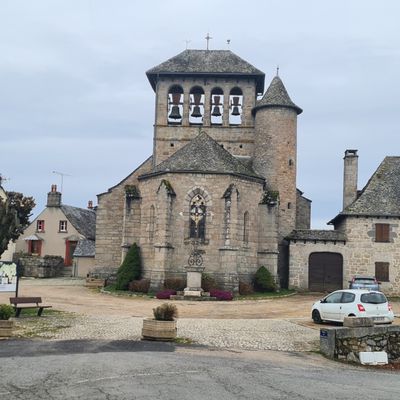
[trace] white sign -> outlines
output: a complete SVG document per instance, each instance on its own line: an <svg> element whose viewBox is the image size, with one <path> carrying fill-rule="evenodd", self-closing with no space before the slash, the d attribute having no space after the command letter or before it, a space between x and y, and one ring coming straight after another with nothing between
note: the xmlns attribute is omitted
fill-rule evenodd
<svg viewBox="0 0 400 400"><path fill-rule="evenodd" d="M9 262L0 262L0 292L16 292L17 274L17 268L15 263Z"/></svg>

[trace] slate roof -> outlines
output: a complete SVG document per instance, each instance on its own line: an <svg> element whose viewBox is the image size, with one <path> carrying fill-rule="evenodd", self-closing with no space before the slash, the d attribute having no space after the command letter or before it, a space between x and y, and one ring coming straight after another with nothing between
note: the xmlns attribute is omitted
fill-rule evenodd
<svg viewBox="0 0 400 400"><path fill-rule="evenodd" d="M95 255L95 240L90 240L84 239L79 241L73 254L74 257L94 257Z"/></svg>
<svg viewBox="0 0 400 400"><path fill-rule="evenodd" d="M290 240L296 240L317 241L341 241L345 242L347 239L345 234L336 230L316 230L300 229L296 229L298 230L293 230L291 234L287 238Z"/></svg>
<svg viewBox="0 0 400 400"><path fill-rule="evenodd" d="M212 173L227 174L253 178L260 180L264 180L264 178L256 174L249 166L244 164L223 148L205 132L201 132L196 138L180 149L176 151L173 155L156 166L151 173L141 175L139 179L154 175L159 175L166 172L191 173L197 172L200 173Z"/></svg>
<svg viewBox="0 0 400 400"><path fill-rule="evenodd" d="M88 239L95 240L96 213L94 210L84 209L76 207L65 205L61 205L60 207L63 212L69 221L70 221L77 231Z"/></svg>
<svg viewBox="0 0 400 400"><path fill-rule="evenodd" d="M275 76L272 81L266 92L261 100L257 101L256 105L253 110L253 114L257 109L268 107L275 107L279 106L294 109L299 115L303 110L294 103L292 102L282 81L279 76Z"/></svg>
<svg viewBox="0 0 400 400"><path fill-rule="evenodd" d="M381 216L396 217L400 216L400 157L391 157L387 156L382 162L360 193L357 199L328 223L333 223L346 216Z"/></svg>
<svg viewBox="0 0 400 400"><path fill-rule="evenodd" d="M224 76L251 76L255 78L257 82L257 92L261 94L264 90L264 84L265 74L261 71L229 50L186 50L171 58L146 72L146 74L154 90L155 90L157 80L159 75L188 75L193 76L209 74Z"/></svg>

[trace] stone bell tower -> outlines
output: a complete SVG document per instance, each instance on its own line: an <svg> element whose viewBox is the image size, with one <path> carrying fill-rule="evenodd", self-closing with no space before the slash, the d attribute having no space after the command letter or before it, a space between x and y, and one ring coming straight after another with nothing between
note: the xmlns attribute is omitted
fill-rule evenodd
<svg viewBox="0 0 400 400"><path fill-rule="evenodd" d="M278 227L280 240L289 234L296 226L296 174L297 152L297 116L303 110L292 102L279 76L275 76L262 99L258 101L253 111L255 118L255 129L253 166L255 171L266 178L267 189L272 192L279 193Z"/></svg>
<svg viewBox="0 0 400 400"><path fill-rule="evenodd" d="M233 155L251 157L253 152L254 120L251 110L255 107L257 96L263 94L265 74L229 50L186 50L176 56L149 70L146 74L156 94L154 134L153 167L168 158L198 135L200 130L204 131Z"/></svg>

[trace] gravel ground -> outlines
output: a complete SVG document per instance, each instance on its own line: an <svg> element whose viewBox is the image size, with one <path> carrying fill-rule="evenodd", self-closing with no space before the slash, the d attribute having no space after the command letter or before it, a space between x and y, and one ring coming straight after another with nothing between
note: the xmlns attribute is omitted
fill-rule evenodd
<svg viewBox="0 0 400 400"><path fill-rule="evenodd" d="M248 320L228 319L224 320L218 319L178 319L177 327L178 331L178 337L187 339L194 343L219 348L258 350L307 351L317 349L319 341L319 331L285 320L266 319ZM55 339L107 339L119 340L123 339L140 340L141 336L142 318L126 317L119 317L79 316L74 318L71 326L60 330L55 333L43 334L39 335Z"/></svg>

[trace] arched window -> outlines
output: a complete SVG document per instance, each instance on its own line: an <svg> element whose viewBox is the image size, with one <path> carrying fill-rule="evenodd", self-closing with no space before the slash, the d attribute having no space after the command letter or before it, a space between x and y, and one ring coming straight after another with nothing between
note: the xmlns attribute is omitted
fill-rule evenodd
<svg viewBox="0 0 400 400"><path fill-rule="evenodd" d="M211 104L211 124L216 125L222 125L224 97L223 92L221 88L214 88L211 92L211 96L210 100Z"/></svg>
<svg viewBox="0 0 400 400"><path fill-rule="evenodd" d="M244 214L243 225L243 242L247 244L249 240L249 214L247 210Z"/></svg>
<svg viewBox="0 0 400 400"><path fill-rule="evenodd" d="M202 88L198 86L191 88L190 95L189 124L195 124L199 125L203 124L204 108L204 92Z"/></svg>
<svg viewBox="0 0 400 400"><path fill-rule="evenodd" d="M190 238L205 240L205 233L206 211L206 206L204 198L200 194L196 194L190 201L190 208L189 212L190 218Z"/></svg>
<svg viewBox="0 0 400 400"><path fill-rule="evenodd" d="M154 205L151 205L149 213L149 241L152 242L153 242L155 229L155 209Z"/></svg>
<svg viewBox="0 0 400 400"><path fill-rule="evenodd" d="M229 102L229 124L232 125L240 125L242 122L242 118L243 96L242 91L240 88L236 87L230 91Z"/></svg>
<svg viewBox="0 0 400 400"><path fill-rule="evenodd" d="M168 113L167 111L168 119L168 124L174 125L178 125L182 124L183 104L184 96L182 87L178 85L174 85L169 89L168 96Z"/></svg>

